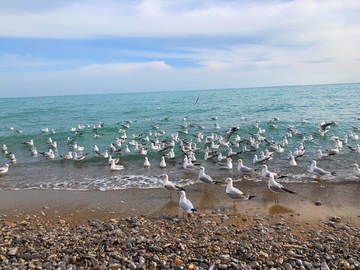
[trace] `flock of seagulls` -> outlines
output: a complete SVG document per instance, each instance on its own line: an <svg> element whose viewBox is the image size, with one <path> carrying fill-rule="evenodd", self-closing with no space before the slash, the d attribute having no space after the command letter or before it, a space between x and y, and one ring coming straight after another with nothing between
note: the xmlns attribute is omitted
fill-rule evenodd
<svg viewBox="0 0 360 270"><path fill-rule="evenodd" d="M163 169L168 166L167 162L171 162L176 164L175 151L179 147L182 157L181 167L187 171L199 170L199 180L205 184L205 192L208 184L227 183L226 194L235 201L232 207L236 207L236 200L249 200L256 196L247 194L234 187L232 178L227 178L223 181L213 180L211 176L205 173L205 163L213 161L219 170L232 170L235 158L237 164L236 169L243 174L256 174L261 163L261 176L268 179L268 188L275 193L275 201L278 201L278 193L296 193L287 189L274 179L284 177L277 173L269 171L266 162L275 158L275 156L284 152L292 136L298 136L302 141L296 148L289 150L287 156L290 166L297 167L297 160L306 154L305 144L314 142L317 136L324 137L331 127L339 124L335 122L323 122L316 126L314 133L307 137L305 133L299 131L295 125L287 125L282 141L275 141L273 138L269 139L266 135L266 129L259 127L259 120L251 124L253 129L258 131L242 138L238 133L240 126L231 127L224 135L218 135L214 133L208 134L204 131L205 127L201 125L196 126L201 131L191 135L191 139L183 139L181 134L189 135L189 129L196 125L187 122L189 116L183 116L183 123L179 125L181 130L176 133L168 135L166 139L160 140L160 137L165 137L166 132L159 129L159 125L153 125L151 132L140 134L133 134L128 138L127 134L133 121L116 122L117 125L121 125L119 132L120 136L113 142L109 144L110 148L101 152L97 145L93 145L94 156L107 159L110 171L120 171L124 169L124 165L117 165L121 157L113 158L114 156L132 152L144 156L143 167L150 167L151 165L147 156L148 151L160 153L161 157L158 167ZM79 132L87 128L91 128L91 125L79 126L70 129L74 138L67 137L66 142L70 151L66 154L57 156L62 159L80 161L86 159L89 153L82 153L86 146L80 146L75 138L84 136L84 132ZM317 160L333 158L342 151L343 145L348 143L348 139L358 140L358 136L355 132L360 131L360 127L353 126L351 131L342 139L334 135L329 136L335 145L332 149L317 150ZM22 143L23 147L28 147L32 156L40 155L49 159L57 159L56 151L59 142L53 141L50 136L45 142L49 150L42 152L38 152L33 139ZM187 198L183 188L170 182L166 173L159 176L163 181L165 188L170 191L177 191L181 193L179 205L187 213L195 212L193 206ZM310 172L317 176L316 181L325 176L336 174L318 167L316 160L311 160ZM255 167L245 166L240 156L245 153L254 155L252 162ZM14 154L8 151L8 147L4 143L2 149L3 155L13 163L17 162ZM279 118L272 118L267 121L269 130L277 129L282 125L275 123ZM360 169L356 163L351 166L355 176L360 177ZM350 152L360 153L360 143L354 147L347 145ZM0 168L0 175L6 175L9 170L9 163ZM93 132L105 127L103 121L97 125L93 125ZM41 133L55 133L54 129L41 129ZM97 140L102 138L103 134L96 134L91 135ZM264 151L259 151L259 145L267 147ZM220 129L220 124L214 123L215 129ZM212 116L211 120L218 120L218 116ZM308 119L303 119L300 123L307 123ZM165 117L163 121L169 121L169 117ZM200 153L203 153L203 159L199 158ZM16 131L22 134L22 129ZM11 126L8 130L15 130ZM241 118L242 122L246 118ZM236 147L239 151L234 151Z"/></svg>

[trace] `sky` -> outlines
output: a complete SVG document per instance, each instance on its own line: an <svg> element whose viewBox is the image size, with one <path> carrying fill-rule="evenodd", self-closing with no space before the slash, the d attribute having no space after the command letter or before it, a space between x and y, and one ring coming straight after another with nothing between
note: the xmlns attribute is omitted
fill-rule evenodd
<svg viewBox="0 0 360 270"><path fill-rule="evenodd" d="M108 93L170 91L298 85L345 83L360 83L360 0L354 0L251 0L234 1L228 0L66 0L59 1L42 0L0 1L0 97L19 97Z"/></svg>

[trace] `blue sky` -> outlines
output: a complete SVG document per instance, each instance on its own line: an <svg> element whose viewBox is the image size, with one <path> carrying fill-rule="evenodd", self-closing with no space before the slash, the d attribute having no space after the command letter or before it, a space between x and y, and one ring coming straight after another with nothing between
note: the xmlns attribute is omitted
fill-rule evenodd
<svg viewBox="0 0 360 270"><path fill-rule="evenodd" d="M253 87L285 85L341 83L351 83L360 81L360 2L356 0L344 0L246 1L138 0L133 1L97 0L52 1L42 0L24 1L0 1L0 95L5 97L106 93L191 90L200 89Z"/></svg>

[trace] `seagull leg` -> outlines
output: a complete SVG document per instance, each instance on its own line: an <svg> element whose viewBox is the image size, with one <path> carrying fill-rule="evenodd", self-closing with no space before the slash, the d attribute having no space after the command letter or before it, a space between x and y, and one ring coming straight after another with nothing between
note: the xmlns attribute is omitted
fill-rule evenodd
<svg viewBox="0 0 360 270"><path fill-rule="evenodd" d="M170 190L169 194L169 198L172 199L172 195Z"/></svg>
<svg viewBox="0 0 360 270"><path fill-rule="evenodd" d="M317 179L315 180L319 180L320 178L320 174Z"/></svg>
<svg viewBox="0 0 360 270"><path fill-rule="evenodd" d="M183 220L185 217L185 212L183 212Z"/></svg>
<svg viewBox="0 0 360 270"><path fill-rule="evenodd" d="M236 200L234 200L233 207L234 208L236 208Z"/></svg>
<svg viewBox="0 0 360 270"><path fill-rule="evenodd" d="M206 193L207 189L207 185L205 185L204 190Z"/></svg>

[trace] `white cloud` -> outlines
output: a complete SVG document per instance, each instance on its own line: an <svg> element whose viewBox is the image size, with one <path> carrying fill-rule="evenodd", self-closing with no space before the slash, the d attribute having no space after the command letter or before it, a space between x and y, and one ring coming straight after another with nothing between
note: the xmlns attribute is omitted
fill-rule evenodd
<svg viewBox="0 0 360 270"><path fill-rule="evenodd" d="M0 67L10 68L27 67L35 67L46 66L64 64L68 62L62 61L49 61L39 58L35 58L30 55L23 56L18 54L15 54L3 53L3 55L0 55Z"/></svg>
<svg viewBox="0 0 360 270"><path fill-rule="evenodd" d="M135 73L155 70L164 72L173 69L163 61L152 61L154 62L136 63L124 63L102 64L94 64L82 67L73 71L69 71L67 72L73 76L98 77L116 77L127 76Z"/></svg>

